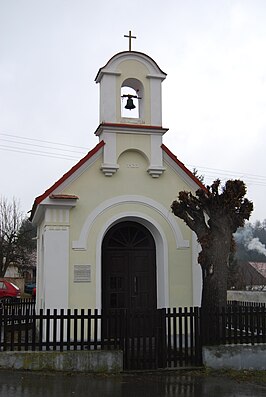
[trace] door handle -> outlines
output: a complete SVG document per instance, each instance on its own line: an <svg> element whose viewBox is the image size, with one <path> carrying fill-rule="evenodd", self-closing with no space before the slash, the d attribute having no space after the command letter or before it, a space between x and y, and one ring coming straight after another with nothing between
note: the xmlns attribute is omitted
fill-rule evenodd
<svg viewBox="0 0 266 397"><path fill-rule="evenodd" d="M138 280L137 276L134 276L133 281L133 287L134 295L137 295L138 293Z"/></svg>

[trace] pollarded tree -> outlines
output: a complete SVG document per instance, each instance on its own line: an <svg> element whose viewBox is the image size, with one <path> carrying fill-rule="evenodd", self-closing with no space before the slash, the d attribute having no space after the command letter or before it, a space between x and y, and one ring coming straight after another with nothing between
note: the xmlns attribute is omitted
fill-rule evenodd
<svg viewBox="0 0 266 397"><path fill-rule="evenodd" d="M171 207L174 214L185 221L189 228L195 232L202 249L199 254L198 261L201 267L203 283L202 287L202 308L207 311L226 306L229 257L234 247L233 233L248 220L253 209L253 203L244 197L246 194L246 186L244 182L240 180L228 180L222 188L220 180L215 180L213 184L205 189L198 189L194 196L191 192L181 191L179 194L178 199L173 202Z"/></svg>

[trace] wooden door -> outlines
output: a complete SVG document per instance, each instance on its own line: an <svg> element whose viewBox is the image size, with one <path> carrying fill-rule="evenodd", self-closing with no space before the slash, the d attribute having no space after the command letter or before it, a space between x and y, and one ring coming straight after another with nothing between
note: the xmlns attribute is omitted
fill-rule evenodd
<svg viewBox="0 0 266 397"><path fill-rule="evenodd" d="M128 221L116 225L108 231L103 243L102 261L102 301L103 309L107 310L120 309L127 309L131 312L142 311L156 309L157 305L155 247L154 240L150 232L144 226L137 223Z"/></svg>

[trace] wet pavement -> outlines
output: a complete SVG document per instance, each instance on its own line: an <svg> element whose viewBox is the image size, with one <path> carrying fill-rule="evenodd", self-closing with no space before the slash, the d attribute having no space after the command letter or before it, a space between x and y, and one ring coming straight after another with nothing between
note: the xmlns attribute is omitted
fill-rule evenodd
<svg viewBox="0 0 266 397"><path fill-rule="evenodd" d="M225 376L219 376L181 372L120 375L100 375L96 376L85 374L40 373L32 372L0 371L0 397L79 397L171 397L214 397L220 397L224 396L229 397L266 397L266 385L251 384L247 382L238 382Z"/></svg>

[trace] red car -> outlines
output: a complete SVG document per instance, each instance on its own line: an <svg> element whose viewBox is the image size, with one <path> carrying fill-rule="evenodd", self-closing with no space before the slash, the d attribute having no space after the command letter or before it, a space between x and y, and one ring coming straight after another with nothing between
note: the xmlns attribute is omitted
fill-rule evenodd
<svg viewBox="0 0 266 397"><path fill-rule="evenodd" d="M19 288L13 283L4 279L0 279L0 299L8 301L22 297L21 296L21 292Z"/></svg>

